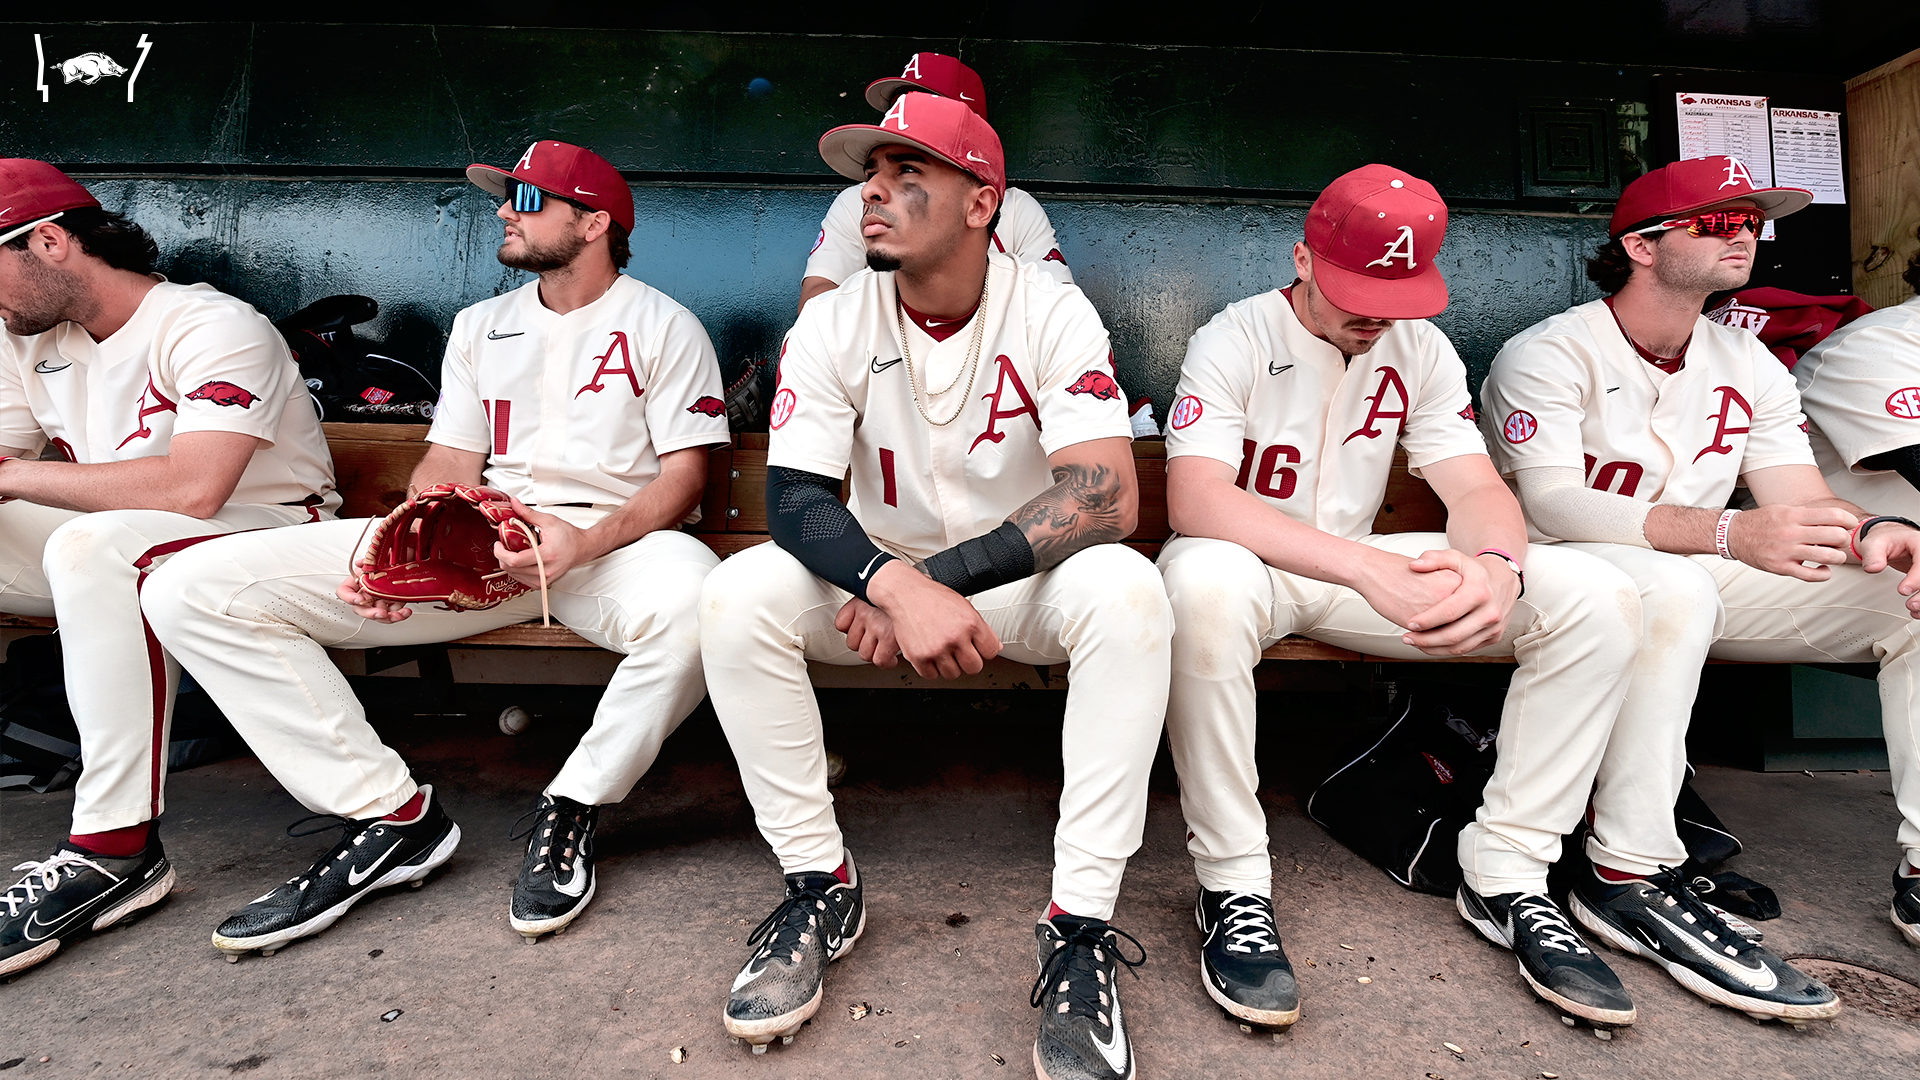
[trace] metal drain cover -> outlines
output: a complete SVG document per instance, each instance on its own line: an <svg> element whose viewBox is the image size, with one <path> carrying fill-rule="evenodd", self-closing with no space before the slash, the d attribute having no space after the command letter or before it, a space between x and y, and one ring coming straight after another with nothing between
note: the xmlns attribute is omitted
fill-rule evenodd
<svg viewBox="0 0 1920 1080"><path fill-rule="evenodd" d="M1920 986L1882 971L1826 957L1792 957L1791 961L1795 967L1820 980L1836 992L1845 1007L1889 1019L1920 1025Z"/></svg>

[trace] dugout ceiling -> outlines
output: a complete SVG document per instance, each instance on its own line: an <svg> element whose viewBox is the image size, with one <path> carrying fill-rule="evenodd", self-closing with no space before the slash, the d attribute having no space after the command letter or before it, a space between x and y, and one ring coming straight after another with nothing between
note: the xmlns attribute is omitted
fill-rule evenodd
<svg viewBox="0 0 1920 1080"><path fill-rule="evenodd" d="M1484 37L1432 33L1430 54L1265 47L1286 35L1265 15L1209 23L1230 44L1142 44L1152 27L1120 16L1097 23L1114 40L1067 42L677 31L618 27L249 23L0 24L0 154L55 160L156 232L172 277L214 281L276 316L329 292L367 291L387 309L375 332L431 366L453 311L524 279L491 260L499 232L486 199L459 179L469 161L509 162L536 136L586 143L611 158L635 183L640 217L632 272L686 303L707 323L729 374L744 357L771 355L790 320L806 253L837 181L813 149L826 127L874 119L859 92L919 47L957 53L982 71L1014 181L1046 202L1070 264L1112 329L1123 380L1165 408L1188 334L1226 303L1291 280L1288 255L1307 199L1336 174L1369 161L1388 161L1433 181L1457 212L1440 260L1457 299L1439 322L1477 371L1508 335L1592 292L1579 270L1618 189L1653 153L1647 118L1656 75L1690 71L1706 88L1756 81L1744 55L1838 88L1835 56L1806 52L1842 25L1828 6L1793 0L1749 0L1745 35L1662 33L1630 45L1611 35L1554 40L1493 19ZM1685 56L1694 67L1600 61L1607 53ZM1355 44L1413 47L1401 25ZM1339 37L1325 20L1301 24L1309 42ZM1876 45L1895 55L1916 42L1888 32ZM1512 56L1454 55L1481 40ZM1550 145L1535 138L1542 123L1569 134ZM1058 30L1058 12L1031 24Z"/></svg>

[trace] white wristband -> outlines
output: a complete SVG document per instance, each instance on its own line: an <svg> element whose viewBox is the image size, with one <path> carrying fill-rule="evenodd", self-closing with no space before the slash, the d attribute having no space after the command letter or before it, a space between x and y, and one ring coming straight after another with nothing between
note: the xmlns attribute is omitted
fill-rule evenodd
<svg viewBox="0 0 1920 1080"><path fill-rule="evenodd" d="M1722 558L1730 560L1736 560L1736 556L1732 553L1729 544L1730 525L1733 518L1742 511L1736 509L1727 509L1720 517L1715 528L1715 543L1717 551Z"/></svg>

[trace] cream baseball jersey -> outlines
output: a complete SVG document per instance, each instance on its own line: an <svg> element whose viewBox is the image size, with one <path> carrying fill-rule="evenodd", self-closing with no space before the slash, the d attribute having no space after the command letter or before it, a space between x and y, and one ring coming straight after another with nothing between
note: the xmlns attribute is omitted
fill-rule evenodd
<svg viewBox="0 0 1920 1080"><path fill-rule="evenodd" d="M1205 456L1238 468L1236 484L1297 521L1349 540L1368 535L1383 499L1396 443L1405 446L1412 471L1455 456L1487 452L1474 421L1464 367L1445 335L1427 320L1397 321L1367 353L1349 359L1301 325L1285 293L1277 289L1230 305L1193 334L1184 360L1166 435L1168 457Z"/></svg>
<svg viewBox="0 0 1920 1080"><path fill-rule="evenodd" d="M1055 232L1044 209L1032 197L1020 189L1008 187L1001 208L1001 220L993 236L994 251L1012 256L1017 262L1038 264L1058 282L1072 283L1072 275L1058 247ZM855 184L843 190L830 206L807 262L805 275L842 283L866 266L866 250L860 225L863 212L862 185Z"/></svg>
<svg viewBox="0 0 1920 1080"><path fill-rule="evenodd" d="M968 363L976 328L971 321L940 343L908 319L903 350L893 274L862 270L806 307L789 335L770 412L769 464L834 477L852 472L849 507L876 544L915 561L998 527L1012 512L1054 484L1047 455L1078 442L1132 435L1113 369L1108 336L1095 310L1076 286L1058 283L1038 268L995 253L988 260L987 300L972 317L984 322L977 359Z"/></svg>
<svg viewBox="0 0 1920 1080"><path fill-rule="evenodd" d="M716 356L703 326L691 312L659 291L623 274L597 301L562 315L541 304L538 281L462 310L453 321L442 371L443 394L428 439L457 449L488 454L485 481L531 505L549 507L583 502L608 511L626 501L660 473L660 455L684 448L727 443L730 439Z"/></svg>
<svg viewBox="0 0 1920 1080"><path fill-rule="evenodd" d="M1546 319L1509 340L1495 358L1481 391L1493 460L1503 475L1538 466L1579 467L1592 488L1662 504L1713 508L1725 506L1743 473L1780 465L1813 464L1793 378L1752 334L1697 318L1681 371L1669 375L1639 357L1603 301L1592 301Z"/></svg>
<svg viewBox="0 0 1920 1080"><path fill-rule="evenodd" d="M0 445L28 450L49 446L67 461L101 463L167 455L173 436L206 431L234 432L262 439L228 501L243 504L310 504L328 512L339 506L330 454L306 385L279 332L253 306L204 284L182 285L161 281L148 292L126 325L99 343L82 327L69 320L31 338L0 332Z"/></svg>
<svg viewBox="0 0 1920 1080"><path fill-rule="evenodd" d="M1815 458L1836 494L1870 511L1920 518L1920 493L1896 472L1861 469L1861 460L1920 442L1920 296L1905 303L1870 313L1838 329L1802 357L1792 371L1799 388Z"/></svg>

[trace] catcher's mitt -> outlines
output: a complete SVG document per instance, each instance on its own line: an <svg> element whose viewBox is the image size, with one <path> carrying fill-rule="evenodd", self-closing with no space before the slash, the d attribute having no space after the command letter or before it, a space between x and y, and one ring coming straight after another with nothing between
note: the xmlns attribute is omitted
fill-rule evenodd
<svg viewBox="0 0 1920 1080"><path fill-rule="evenodd" d="M441 484L421 491L394 509L376 528L356 567L363 593L397 603L440 602L447 610L483 610L530 591L531 587L511 577L492 554L496 540L510 551L534 550L540 568L543 622L549 624L543 561L540 557L538 528L518 517L509 499L497 491L458 484Z"/></svg>

